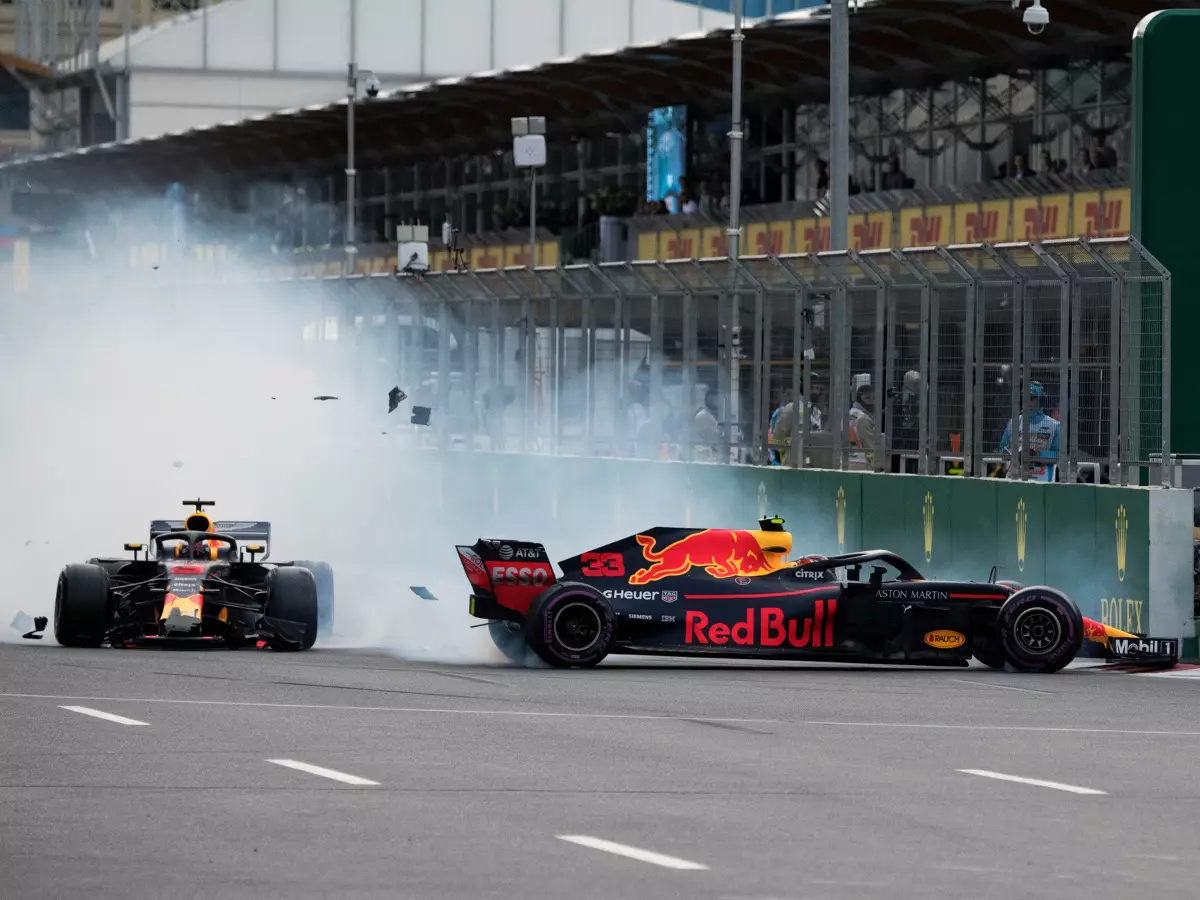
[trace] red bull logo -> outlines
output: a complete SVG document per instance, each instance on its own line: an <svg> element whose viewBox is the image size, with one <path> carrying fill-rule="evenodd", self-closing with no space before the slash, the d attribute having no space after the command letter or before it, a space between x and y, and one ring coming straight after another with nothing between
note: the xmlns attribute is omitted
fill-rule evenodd
<svg viewBox="0 0 1200 900"><path fill-rule="evenodd" d="M666 578L685 575L694 567L702 567L708 575L717 578L728 578L765 573L772 568L757 539L751 532L709 529L690 534L660 549L654 549L655 537L636 534L636 539L650 565L635 572L629 579L630 585L643 585Z"/></svg>
<svg viewBox="0 0 1200 900"><path fill-rule="evenodd" d="M778 607L748 608L744 619L733 624L717 622L711 624L707 613L690 609L685 616L685 645L735 645L768 648L831 648L834 644L834 625L837 609L837 598L831 598L827 601L819 599L815 601L812 615L802 619L786 618L783 609Z"/></svg>

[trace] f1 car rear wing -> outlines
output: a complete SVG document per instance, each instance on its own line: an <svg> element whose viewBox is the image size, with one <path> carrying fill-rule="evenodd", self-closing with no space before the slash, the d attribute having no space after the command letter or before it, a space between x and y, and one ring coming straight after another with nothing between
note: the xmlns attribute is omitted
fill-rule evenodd
<svg viewBox="0 0 1200 900"><path fill-rule="evenodd" d="M236 539L241 546L252 544L261 544L264 550L259 559L264 561L270 554L271 523L264 521L214 521L213 526L216 533L228 535ZM153 543L156 537L167 533L185 531L187 526L184 520L153 520L150 525L150 542Z"/></svg>

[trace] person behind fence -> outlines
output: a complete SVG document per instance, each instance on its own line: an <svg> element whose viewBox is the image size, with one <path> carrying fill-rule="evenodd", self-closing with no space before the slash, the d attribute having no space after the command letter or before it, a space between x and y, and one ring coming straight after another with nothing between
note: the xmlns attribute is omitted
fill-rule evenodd
<svg viewBox="0 0 1200 900"><path fill-rule="evenodd" d="M717 414L720 408L720 400L718 390L710 389L706 392L704 404L695 415L693 423L694 459L698 461L715 461L719 458L720 428Z"/></svg>
<svg viewBox="0 0 1200 900"><path fill-rule="evenodd" d="M855 448L850 457L851 468L868 468L872 466L876 442L876 432L874 394L873 388L868 382L859 386L855 394L855 400L849 412L849 434L851 446Z"/></svg>
<svg viewBox="0 0 1200 900"><path fill-rule="evenodd" d="M792 435L796 404L792 391L786 391L782 396L779 406L772 415L768 431L768 444L770 456L769 464L773 466L785 466L790 465L792 446ZM821 415L815 405L809 404L809 433L821 431ZM800 406L802 410L806 407L802 400Z"/></svg>
<svg viewBox="0 0 1200 900"><path fill-rule="evenodd" d="M1060 423L1040 408L1046 391L1039 382L1030 382L1026 405L1026 412L1029 418L1030 447L1033 457L1030 479L1036 481L1053 482L1056 478L1060 441ZM999 451L1009 461L1005 467L1006 475L1011 465L1014 422L1010 421L1006 426L1000 442ZM1020 448L1025 427L1023 414L1017 418L1016 427L1017 433L1016 446Z"/></svg>

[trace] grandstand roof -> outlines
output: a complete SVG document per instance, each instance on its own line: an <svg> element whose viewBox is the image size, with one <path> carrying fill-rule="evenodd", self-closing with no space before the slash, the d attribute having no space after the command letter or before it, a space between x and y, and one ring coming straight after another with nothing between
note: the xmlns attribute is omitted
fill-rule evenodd
<svg viewBox="0 0 1200 900"><path fill-rule="evenodd" d="M512 116L546 115L551 138L643 129L646 110L684 102L699 112L722 113L729 108L731 49L729 28L684 35L668 41L553 60L542 64L406 86L358 104L359 167L499 149L508 146ZM1018 12L999 0L861 0L851 18L851 90L860 96L963 79L1049 67L1070 57L1127 54L1136 22L1161 6L1161 0L1053 0L1051 26L1040 36L1029 35ZM93 192L123 187L153 187L205 173L264 177L289 169L338 168L345 150L345 99L339 102L302 108L156 137L104 144L0 165L0 173L51 187ZM786 14L746 27L744 76L746 101L824 102L828 97L828 7ZM1200 7L1200 0L1185 0L1174 5Z"/></svg>

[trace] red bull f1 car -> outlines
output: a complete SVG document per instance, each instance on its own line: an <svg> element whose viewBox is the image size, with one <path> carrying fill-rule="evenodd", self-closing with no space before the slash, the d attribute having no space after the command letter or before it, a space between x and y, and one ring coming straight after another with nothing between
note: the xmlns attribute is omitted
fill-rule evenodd
<svg viewBox="0 0 1200 900"><path fill-rule="evenodd" d="M995 581L995 568L986 582L926 580L909 562L886 550L791 559L792 539L781 518L768 518L755 530L653 528L561 562L559 579L542 544L488 539L455 548L472 587L470 615L486 620L495 645L512 661L523 661L528 650L555 667L594 667L610 653L967 667L973 657L987 666L1030 672L1052 672L1062 669L1088 646L1107 659L1154 668L1169 668L1178 662L1178 641L1126 633L1082 616L1074 602L1059 589Z"/></svg>
<svg viewBox="0 0 1200 900"><path fill-rule="evenodd" d="M305 650L332 631L334 603L332 570L326 563L309 561L269 563L270 522L214 521L205 510L212 501L184 501L193 510L183 521L154 520L150 527L150 545L125 544L133 558L93 558L82 564L68 564L58 576L53 627L57 642L67 647L131 647L148 645L249 646L278 650Z"/></svg>

